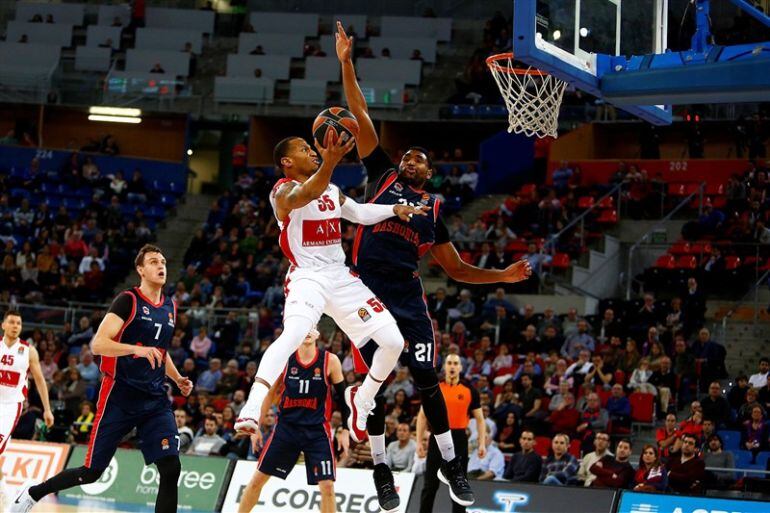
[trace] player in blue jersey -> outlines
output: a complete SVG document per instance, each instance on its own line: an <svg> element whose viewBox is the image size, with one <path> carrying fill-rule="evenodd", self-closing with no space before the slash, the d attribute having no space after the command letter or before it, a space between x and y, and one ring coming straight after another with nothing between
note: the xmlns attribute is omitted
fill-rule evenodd
<svg viewBox="0 0 770 513"><path fill-rule="evenodd" d="M193 383L179 373L167 352L170 345L176 321L176 303L161 292L167 278L166 261L160 248L146 244L140 250L135 260L135 267L141 279L140 286L124 291L116 297L93 339L91 346L93 353L101 356L100 370L103 374L91 437L83 466L65 470L39 485L23 488L12 505L10 512L27 512L46 495L97 481L108 466L122 438L136 428L146 464L156 464L160 477L155 513L177 512L178 492L177 484L181 471L178 430L164 386L167 377L174 381L185 397L192 391Z"/></svg>
<svg viewBox="0 0 770 513"><path fill-rule="evenodd" d="M343 400L345 387L340 360L335 354L316 347L318 333L314 328L307 336L297 351L290 356L280 379L275 382L262 404L261 417L265 415L278 397L278 419L273 431L266 441L258 462L258 470L244 490L239 503L238 513L249 513L257 503L262 489L272 475L284 480L297 463L300 452L304 453L307 481L311 485L318 485L320 493L320 511L326 513L337 512L334 489L336 462L329 420L332 412L331 390L333 386L343 409L343 425L346 425L347 409ZM250 435L255 451L261 440L261 434ZM342 445L346 451L348 431L344 429Z"/></svg>
<svg viewBox="0 0 770 513"><path fill-rule="evenodd" d="M368 174L367 200L371 203L384 204L423 205L430 207L432 214L406 223L393 219L358 229L353 247L353 263L362 280L386 306L395 318L408 346L401 360L409 369L420 393L422 406L444 461L438 473L439 479L449 485L451 498L462 506L472 505L474 499L460 457L456 456L449 426L446 406L435 369L436 351L431 319L428 314L424 291L418 273L419 259L429 252L453 280L477 284L502 282L513 283L527 279L532 273L527 261L520 261L502 270L481 269L463 262L450 240L447 229L441 217L439 198L423 190L424 185L432 176L432 165L426 149L411 146L396 167L379 145L378 137L368 113L366 101L358 85L351 55L353 40L345 34L342 24L337 22L336 51L342 67L343 86L348 105L361 127L356 147ZM386 511L394 511L399 505L391 471L385 463L384 398L380 396L366 426L375 464L374 478L381 507ZM370 343L361 348L359 362L364 368L372 363L372 348ZM350 436L356 440L361 434L354 430Z"/></svg>

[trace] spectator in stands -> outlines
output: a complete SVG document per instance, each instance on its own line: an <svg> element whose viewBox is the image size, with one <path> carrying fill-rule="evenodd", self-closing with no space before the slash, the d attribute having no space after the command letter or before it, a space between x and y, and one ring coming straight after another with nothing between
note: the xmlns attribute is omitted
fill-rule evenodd
<svg viewBox="0 0 770 513"><path fill-rule="evenodd" d="M105 266L104 259L100 258L99 255L98 249L94 247L90 247L87 255L83 257L78 268L78 272L81 274L87 273L91 268L92 263L96 263L98 267L101 271L105 271Z"/></svg>
<svg viewBox="0 0 770 513"><path fill-rule="evenodd" d="M472 299L471 291L467 289L461 289L459 296L459 300L455 307L449 311L448 315L451 322L458 320L470 319L474 317L476 307Z"/></svg>
<svg viewBox="0 0 770 513"><path fill-rule="evenodd" d="M406 395L406 396L411 398L414 394L414 386L408 368L404 367L399 367L396 372L395 379L389 384L385 390L384 395L388 404L394 404L395 396L398 391L403 391Z"/></svg>
<svg viewBox="0 0 770 513"><path fill-rule="evenodd" d="M535 436L533 431L529 430L523 430L519 439L519 443L521 447L521 451L513 454L505 470L503 478L516 482L537 483L540 478L543 461L541 457L534 451L535 441Z"/></svg>
<svg viewBox="0 0 770 513"><path fill-rule="evenodd" d="M537 422L545 418L547 413L541 410L542 398L542 391L533 386L533 377L529 374L523 374L521 377L521 387L519 394L523 411L523 421L526 425L530 422Z"/></svg>
<svg viewBox="0 0 770 513"><path fill-rule="evenodd" d="M591 392L587 397L587 406L581 413L580 423L575 430L582 441L581 446L585 451L590 450L593 444L593 439L596 433L606 431L609 420L609 416L606 409L602 408L600 399L598 394Z"/></svg>
<svg viewBox="0 0 770 513"><path fill-rule="evenodd" d="M24 44L28 43L29 42L28 35L26 34L22 34L17 42L17 43Z"/></svg>
<svg viewBox="0 0 770 513"><path fill-rule="evenodd" d="M575 400L574 395L570 393L563 394L563 400L559 406L555 408L547 419L550 428L551 434L562 432L571 435L577 434L577 428L581 421L581 412L575 406Z"/></svg>
<svg viewBox="0 0 770 513"><path fill-rule="evenodd" d="M250 55L265 55L262 45L257 45L250 53Z"/></svg>
<svg viewBox="0 0 770 513"><path fill-rule="evenodd" d="M728 401L732 410L737 411L745 401L746 393L750 387L748 384L748 377L744 375L737 376L735 385L730 390L728 394Z"/></svg>
<svg viewBox="0 0 770 513"><path fill-rule="evenodd" d="M544 385L544 390L546 394L551 395L562 392L562 383L566 386L565 392L571 389L575 379L566 376L567 370L568 369L566 360L559 358L556 362L554 371L553 372ZM556 329L552 327L547 328L550 330Z"/></svg>
<svg viewBox="0 0 770 513"><path fill-rule="evenodd" d="M100 376L100 371L98 366L94 362L92 353L89 351L82 351L80 355L80 362L76 367L82 378L86 383L88 385L96 385Z"/></svg>
<svg viewBox="0 0 770 513"><path fill-rule="evenodd" d="M695 436L697 440L697 447L701 446L703 438L703 425L702 427L703 415L702 410L698 409L692 413L690 417L681 422L679 426L680 438L687 434Z"/></svg>
<svg viewBox="0 0 770 513"><path fill-rule="evenodd" d="M704 388L706 383L710 383L716 380L722 379L727 377L727 370L725 366L725 359L727 356L727 352L724 347L711 339L711 333L706 328L702 328L698 333L698 338L693 344L691 348L696 360L701 362L701 380Z"/></svg>
<svg viewBox="0 0 770 513"><path fill-rule="evenodd" d="M584 487L590 487L597 476L590 472L592 465L606 456L615 457L609 450L610 438L608 432L600 431L596 433L593 441L594 451L589 452L582 458L577 475L577 479L582 482Z"/></svg>
<svg viewBox="0 0 770 513"><path fill-rule="evenodd" d="M384 47L386 48L382 48L380 58L386 59L390 59L391 57L391 53L389 49L390 48Z"/></svg>
<svg viewBox="0 0 770 513"><path fill-rule="evenodd" d="M386 463L391 470L398 471L404 471L409 470L412 466L416 450L416 443L411 437L410 428L408 424L402 423L397 426L397 441L392 442L387 446L386 453Z"/></svg>
<svg viewBox="0 0 770 513"><path fill-rule="evenodd" d="M657 388L649 382L650 379L653 373L649 368L649 358L642 358L639 362L639 367L634 370L628 382L628 388L636 392L646 393L650 393L657 396Z"/></svg>
<svg viewBox="0 0 770 513"><path fill-rule="evenodd" d="M190 350L195 358L203 359L207 359L212 346L212 342L208 335L208 331L205 326L201 326L196 336L190 341Z"/></svg>
<svg viewBox="0 0 770 513"><path fill-rule="evenodd" d="M64 401L66 409L74 415L76 415L79 409L79 405L86 393L87 385L81 378L80 374L76 368L65 370L66 380L61 388L58 389L58 399Z"/></svg>
<svg viewBox="0 0 770 513"><path fill-rule="evenodd" d="M538 251L536 243L529 243L527 252L521 256L521 260L526 260L530 263L533 273L530 279L537 277L534 284L530 284L533 291L537 289L540 277L543 272L543 266L550 263L552 259L552 256ZM565 328L564 333L565 338L568 334Z"/></svg>
<svg viewBox="0 0 770 513"><path fill-rule="evenodd" d="M262 78L263 74L261 68L255 68L253 74L254 78Z"/></svg>
<svg viewBox="0 0 770 513"><path fill-rule="evenodd" d="M212 416L205 418L203 433L195 436L186 454L202 456L218 455L221 448L225 445L226 441L217 434L217 420Z"/></svg>
<svg viewBox="0 0 770 513"><path fill-rule="evenodd" d="M714 468L735 469L734 457L733 453L723 449L723 443L721 438L718 434L714 433L708 436L705 450L702 452L705 466ZM715 471L717 472L708 471L706 479L711 488L714 484L724 486L734 482L734 473L730 471Z"/></svg>
<svg viewBox="0 0 770 513"><path fill-rule="evenodd" d="M674 344L673 371L679 378L679 385L677 393L678 405L676 405L680 408L692 399L691 389L691 385L694 385L697 378L696 371L695 357L688 349L683 336L677 334Z"/></svg>
<svg viewBox="0 0 770 513"><path fill-rule="evenodd" d="M499 448L494 444L491 436L485 437L486 451L483 458L479 457L478 451L473 451L470 455L467 469L469 478L481 480L499 480L503 478L505 467L505 459L503 454Z"/></svg>
<svg viewBox="0 0 770 513"><path fill-rule="evenodd" d="M145 203L147 200L147 188L141 173L138 169L133 172L132 178L127 187L127 194L126 196L128 200L133 203Z"/></svg>
<svg viewBox="0 0 770 513"><path fill-rule="evenodd" d="M595 341L588 330L588 323L582 319L577 322L577 332L567 336L564 344L561 349L561 355L566 358L573 359L578 358L580 351L585 349L592 353L595 349Z"/></svg>
<svg viewBox="0 0 770 513"><path fill-rule="evenodd" d="M41 14L34 14L33 17L28 20L28 23L43 23L43 18Z"/></svg>
<svg viewBox="0 0 770 513"><path fill-rule="evenodd" d="M698 439L693 435L685 433L682 437L682 444L680 455L670 458L668 465L669 470L668 475L670 489L678 493L696 493L701 490L705 475L705 462L696 454L696 448L698 444Z"/></svg>
<svg viewBox="0 0 770 513"><path fill-rule="evenodd" d="M366 47L363 52L360 56L359 58L367 59L371 59L375 58L373 51L370 47Z"/></svg>
<svg viewBox="0 0 770 513"><path fill-rule="evenodd" d="M86 443L88 442L93 425L95 415L93 405L90 401L82 401L80 409L80 415L76 418L71 427L70 431L76 443Z"/></svg>
<svg viewBox="0 0 770 513"><path fill-rule="evenodd" d="M188 415L186 411L182 409L176 409L174 412L176 426L179 432L179 452L184 454L188 452L194 438L194 434L192 430L188 425Z"/></svg>
<svg viewBox="0 0 770 513"><path fill-rule="evenodd" d="M67 344L69 347L69 353L76 355L80 353L82 345L90 342L94 335L94 331L90 319L86 316L82 316L79 321L79 328L77 332L70 336L67 340Z"/></svg>
<svg viewBox="0 0 770 513"><path fill-rule="evenodd" d="M654 372L650 378L649 382L657 388L657 398L659 406L658 413L659 419L668 412L672 390L676 390L676 376L671 370L671 360L667 357L660 358L660 369Z"/></svg>
<svg viewBox="0 0 770 513"><path fill-rule="evenodd" d="M714 380L709 386L708 395L700 401L703 412L703 416L714 421L719 429L724 429L731 420L731 411L730 406L727 400L723 395L720 383Z"/></svg>
<svg viewBox="0 0 770 513"><path fill-rule="evenodd" d="M762 409L765 414L764 409L758 401L758 393L755 389L749 388L746 392L745 401L737 411L737 420L739 424L751 419L753 408L758 405Z"/></svg>
<svg viewBox="0 0 770 513"><path fill-rule="evenodd" d="M410 57L410 60L423 61L424 61L424 59L419 49L414 49Z"/></svg>
<svg viewBox="0 0 770 513"><path fill-rule="evenodd" d="M629 462L632 449L631 441L627 439L622 439L617 444L615 457L612 457L610 453L605 454L602 458L591 466L589 470L589 475L596 475L595 479L592 482L590 486L600 488L615 488L626 489L630 488L634 480L635 471Z"/></svg>
<svg viewBox="0 0 770 513"><path fill-rule="evenodd" d="M632 338L627 338L626 343L625 350L618 369L621 370L627 375L631 374L637 367L641 359L641 354L639 353L636 341Z"/></svg>
<svg viewBox="0 0 770 513"><path fill-rule="evenodd" d="M585 381L594 385L607 389L611 387L614 380L614 373L615 369L609 364L604 362L604 357L600 354L593 354L592 361L593 365L591 370L586 375Z"/></svg>
<svg viewBox="0 0 770 513"><path fill-rule="evenodd" d="M592 370L593 364L590 360L590 351L586 349L579 352L577 360L568 368L565 374L565 378L573 378L576 386L581 386L586 379L586 375Z"/></svg>
<svg viewBox="0 0 770 513"><path fill-rule="evenodd" d="M668 473L659 456L657 448L652 445L645 445L641 454L638 468L634 477L634 491L655 492L660 492L665 491L668 486Z"/></svg>
<svg viewBox="0 0 770 513"><path fill-rule="evenodd" d="M622 385L616 384L612 386L611 396L607 401L606 407L612 426L613 433L617 427L626 428L631 428L631 405L629 399L625 395Z"/></svg>
<svg viewBox="0 0 770 513"><path fill-rule="evenodd" d="M760 389L766 386L768 381L768 377L770 374L770 358L762 357L759 363L759 372L750 376L748 381L751 386L756 389Z"/></svg>
<svg viewBox="0 0 770 513"><path fill-rule="evenodd" d="M576 476L579 464L575 457L568 453L570 440L568 436L564 434L556 434L552 440L552 452L546 459L542 466L539 482L542 484L560 486L571 485L576 483Z"/></svg>
<svg viewBox="0 0 770 513"><path fill-rule="evenodd" d="M505 423L500 430L496 439L498 447L504 453L509 454L513 452L517 447L518 438L520 437L517 417L515 413L510 411L506 414ZM497 412L495 412L495 418L497 418Z"/></svg>
<svg viewBox="0 0 770 513"><path fill-rule="evenodd" d="M770 435L770 430L765 420L765 415L761 406L757 405L751 409L751 418L745 421L742 426L741 441L742 446L756 455L758 452L768 450L768 438Z"/></svg>
<svg viewBox="0 0 770 513"><path fill-rule="evenodd" d="M202 392L214 393L216 391L217 385L222 376L221 364L221 360L217 358L212 358L209 363L209 368L198 377L195 387L197 391Z"/></svg>

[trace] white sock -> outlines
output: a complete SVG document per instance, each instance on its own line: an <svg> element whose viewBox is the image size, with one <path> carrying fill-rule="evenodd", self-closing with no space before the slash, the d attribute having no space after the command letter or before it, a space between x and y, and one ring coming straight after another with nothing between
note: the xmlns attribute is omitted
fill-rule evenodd
<svg viewBox="0 0 770 513"><path fill-rule="evenodd" d="M448 462L455 458L455 449L453 440L451 435L451 431L447 431L440 434L435 434L434 436L440 451L443 459Z"/></svg>
<svg viewBox="0 0 770 513"><path fill-rule="evenodd" d="M263 403L267 395L269 390L263 383L259 382L255 382L252 386L249 396L247 400L246 404L249 408L255 408L256 410L261 412L262 403ZM259 422L261 422L261 419L255 419Z"/></svg>
<svg viewBox="0 0 770 513"><path fill-rule="evenodd" d="M270 345L262 356L256 376L272 386L283 371L291 354L297 350L307 335L314 326L314 322L307 318L295 315L285 320L282 334L273 342Z"/></svg>
<svg viewBox="0 0 770 513"><path fill-rule="evenodd" d="M358 393L363 401L373 401L375 396L382 384L388 377L395 367L402 352L404 347L404 340L396 324L390 324L381 328L377 331L371 337L379 346L374 354L372 364L368 373L363 383L359 388Z"/></svg>
<svg viewBox="0 0 770 513"><path fill-rule="evenodd" d="M369 436L369 438L371 449L371 453L373 460L374 465L386 462L386 457L385 435L383 434L381 435Z"/></svg>

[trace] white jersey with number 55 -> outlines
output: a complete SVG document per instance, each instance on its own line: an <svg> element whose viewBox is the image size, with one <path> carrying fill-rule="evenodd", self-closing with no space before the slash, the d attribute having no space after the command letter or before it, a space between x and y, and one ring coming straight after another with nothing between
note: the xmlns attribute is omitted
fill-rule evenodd
<svg viewBox="0 0 770 513"><path fill-rule="evenodd" d="M321 268L336 265L345 265L345 255L342 248L340 191L334 184L330 184L320 196L303 207L291 210L284 219L276 218L281 229L279 243L283 253L293 266L300 269ZM269 197L272 208L276 212L276 192L283 184L292 180L284 177L276 183Z"/></svg>

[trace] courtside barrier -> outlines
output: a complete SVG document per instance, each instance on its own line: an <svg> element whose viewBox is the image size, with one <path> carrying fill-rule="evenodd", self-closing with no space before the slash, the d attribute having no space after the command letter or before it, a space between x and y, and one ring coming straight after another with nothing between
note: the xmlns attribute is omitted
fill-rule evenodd
<svg viewBox="0 0 770 513"><path fill-rule="evenodd" d="M474 505L467 508L467 513L566 513L570 512L589 513L613 513L617 494L615 490L578 487L559 487L517 483L502 481L486 481L472 480L471 484L476 498ZM452 512L452 505L447 486L442 484L437 492L433 508L434 512ZM423 479L421 475L417 480L407 509L408 513L419 512ZM654 513L652 512L634 512L638 513Z"/></svg>
<svg viewBox="0 0 770 513"><path fill-rule="evenodd" d="M770 502L716 498L711 496L683 496L679 495L630 492L623 492L620 501L617 513L766 513L770 512Z"/></svg>
<svg viewBox="0 0 770 513"><path fill-rule="evenodd" d="M252 512L278 513L283 512L317 512L320 507L320 494L317 486L307 484L305 464L295 466L285 480L271 478L262 490L260 502ZM338 512L379 513L380 509L378 503L371 470L341 468L337 468L335 487ZM257 469L257 461L238 461L233 472L222 509L223 513L237 511L239 501L244 489ZM397 472L393 474L402 505L408 503L415 477L413 473Z"/></svg>
<svg viewBox="0 0 770 513"><path fill-rule="evenodd" d="M99 481L60 492L60 498L75 500L97 500L112 503L133 504L145 506L155 504L159 483L159 475L155 466L145 466L142 454L140 450L118 449ZM210 512L221 511L220 495L227 485L233 460L219 457L202 457L181 455L182 470L178 484L179 490L178 511L188 510ZM67 468L73 468L82 466L87 448L83 446L75 446Z"/></svg>
<svg viewBox="0 0 770 513"><path fill-rule="evenodd" d="M38 482L48 479L62 470L66 463L71 447L67 444L37 442L24 440L11 439L4 452L0 457L0 467L3 471L11 495L15 495L17 488L29 480Z"/></svg>

